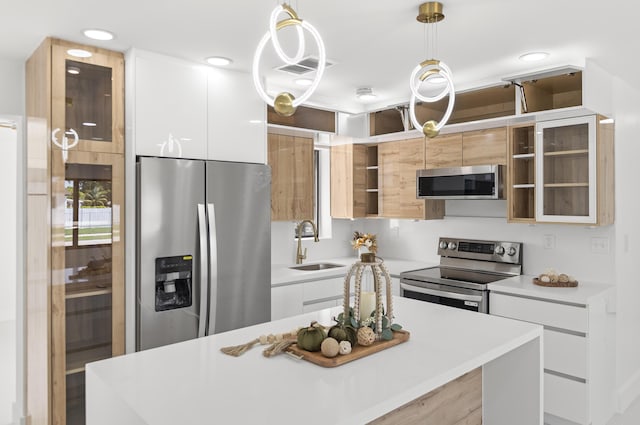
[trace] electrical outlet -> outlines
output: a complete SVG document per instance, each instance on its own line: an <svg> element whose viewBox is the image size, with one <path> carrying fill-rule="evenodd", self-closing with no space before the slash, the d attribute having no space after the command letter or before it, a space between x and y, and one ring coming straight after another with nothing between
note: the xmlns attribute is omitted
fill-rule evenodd
<svg viewBox="0 0 640 425"><path fill-rule="evenodd" d="M548 234L543 236L543 245L544 249L554 249L555 247L555 235L551 234Z"/></svg>
<svg viewBox="0 0 640 425"><path fill-rule="evenodd" d="M601 254L608 254L610 250L610 245L608 237L591 237L591 249L592 253Z"/></svg>

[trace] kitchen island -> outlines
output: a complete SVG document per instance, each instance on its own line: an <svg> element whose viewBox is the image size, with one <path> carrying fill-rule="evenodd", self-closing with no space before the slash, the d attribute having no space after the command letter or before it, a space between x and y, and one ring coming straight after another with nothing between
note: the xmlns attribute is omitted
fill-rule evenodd
<svg viewBox="0 0 640 425"><path fill-rule="evenodd" d="M295 327L307 325L312 319L328 326L342 308L327 309L89 364L86 369L87 399L87 425L148 424L159 425L217 423L254 424L363 424L374 420L478 368L482 369L482 423L492 425L542 425L542 326L396 297L394 307L397 322L411 332L410 341L335 368L324 368L303 360L296 360L287 355L265 358L259 345L237 358L220 353L221 347L247 343L262 334L287 332Z"/></svg>

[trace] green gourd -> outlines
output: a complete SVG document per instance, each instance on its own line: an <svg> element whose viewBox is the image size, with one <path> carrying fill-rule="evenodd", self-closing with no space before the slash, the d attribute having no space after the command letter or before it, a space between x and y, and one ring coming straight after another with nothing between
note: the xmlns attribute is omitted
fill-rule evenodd
<svg viewBox="0 0 640 425"><path fill-rule="evenodd" d="M340 324L337 324L329 329L328 336L333 338L340 342L345 340L350 342L352 346L355 346L357 341L356 331L353 327Z"/></svg>
<svg viewBox="0 0 640 425"><path fill-rule="evenodd" d="M313 352L320 351L322 342L325 338L325 333L321 326L315 321L312 321L309 327L300 329L297 334L297 344L299 348L309 351Z"/></svg>

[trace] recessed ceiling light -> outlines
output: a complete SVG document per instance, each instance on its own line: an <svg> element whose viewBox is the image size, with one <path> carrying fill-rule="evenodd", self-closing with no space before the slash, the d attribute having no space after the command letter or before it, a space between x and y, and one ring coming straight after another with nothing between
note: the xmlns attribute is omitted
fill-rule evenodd
<svg viewBox="0 0 640 425"><path fill-rule="evenodd" d="M313 80L308 78L298 78L294 80L295 83L301 86L305 86L307 87L312 85L313 84Z"/></svg>
<svg viewBox="0 0 640 425"><path fill-rule="evenodd" d="M83 34L87 37L91 39L105 41L112 40L114 37L113 33L112 33L108 31L97 29L88 29L83 31Z"/></svg>
<svg viewBox="0 0 640 425"><path fill-rule="evenodd" d="M231 64L232 60L228 58L219 56L212 56L214 57L210 57L206 58L207 63L214 66L227 66Z"/></svg>
<svg viewBox="0 0 640 425"><path fill-rule="evenodd" d="M374 99L378 96L375 95L370 87L364 87L362 88L358 88L356 91L356 96L359 100L364 101L369 101Z"/></svg>
<svg viewBox="0 0 640 425"><path fill-rule="evenodd" d="M542 60L548 57L549 55L548 53L544 52L529 52L531 53L526 53L518 57L521 60L530 62L531 61L537 61Z"/></svg>
<svg viewBox="0 0 640 425"><path fill-rule="evenodd" d="M80 58L88 58L92 56L92 53L86 50L80 49L70 49L66 51L68 55L75 57Z"/></svg>
<svg viewBox="0 0 640 425"><path fill-rule="evenodd" d="M70 66L67 69L68 74L77 75L80 73L80 69L78 67Z"/></svg>
<svg viewBox="0 0 640 425"><path fill-rule="evenodd" d="M92 127L96 127L97 125L96 123L92 122L83 122L82 124L83 126Z"/></svg>

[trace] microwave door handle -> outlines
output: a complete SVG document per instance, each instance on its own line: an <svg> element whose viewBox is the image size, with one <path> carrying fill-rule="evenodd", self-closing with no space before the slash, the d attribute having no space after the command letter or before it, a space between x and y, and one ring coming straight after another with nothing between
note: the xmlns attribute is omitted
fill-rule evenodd
<svg viewBox="0 0 640 425"><path fill-rule="evenodd" d="M215 205L212 203L207 203L207 214L209 233L209 260L210 280L209 303L209 317L207 329L207 335L211 335L215 333L216 317L216 310L218 299L218 262L217 239L217 235L215 211Z"/></svg>
<svg viewBox="0 0 640 425"><path fill-rule="evenodd" d="M406 284L401 282L400 287L404 289L423 294L436 296L443 297L465 301L469 301L482 302L482 296L474 295L469 295L452 292L437 290L421 287Z"/></svg>
<svg viewBox="0 0 640 425"><path fill-rule="evenodd" d="M207 241L207 228L205 207L204 204L198 204L197 208L198 218L198 234L200 253L199 261L200 275L200 291L199 295L200 299L198 333L198 337L202 337L205 336L207 316L207 303L208 299L207 295L208 277L208 267L207 260L208 256Z"/></svg>

